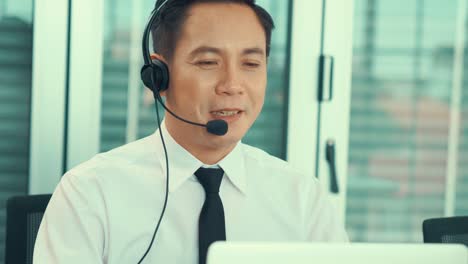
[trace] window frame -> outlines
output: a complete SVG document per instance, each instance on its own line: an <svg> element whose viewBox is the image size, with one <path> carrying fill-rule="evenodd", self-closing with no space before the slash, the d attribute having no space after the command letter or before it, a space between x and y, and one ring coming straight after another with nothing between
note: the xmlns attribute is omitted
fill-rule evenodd
<svg viewBox="0 0 468 264"><path fill-rule="evenodd" d="M65 135L66 99L68 44L68 31L69 1L34 0L33 39L32 92L31 106L30 161L28 194L34 194L51 193L63 174L64 144Z"/></svg>

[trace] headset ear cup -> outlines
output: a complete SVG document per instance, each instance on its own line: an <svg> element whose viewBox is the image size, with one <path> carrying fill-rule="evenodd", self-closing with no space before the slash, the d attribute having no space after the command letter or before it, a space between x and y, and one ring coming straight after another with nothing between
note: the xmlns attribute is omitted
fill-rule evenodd
<svg viewBox="0 0 468 264"><path fill-rule="evenodd" d="M141 79L144 85L148 88L154 92L154 85L152 79L153 69L151 64L145 64L142 68L140 73L141 75Z"/></svg>
<svg viewBox="0 0 468 264"><path fill-rule="evenodd" d="M167 64L162 61L157 59L153 59L155 60L152 60L152 63L154 78L158 92L161 92L167 90L169 85L169 70Z"/></svg>
<svg viewBox="0 0 468 264"><path fill-rule="evenodd" d="M142 81L146 87L150 89L154 92L162 92L168 88L169 80L169 73L167 65L163 62L159 60L153 59L151 64L147 64L143 66L140 73Z"/></svg>

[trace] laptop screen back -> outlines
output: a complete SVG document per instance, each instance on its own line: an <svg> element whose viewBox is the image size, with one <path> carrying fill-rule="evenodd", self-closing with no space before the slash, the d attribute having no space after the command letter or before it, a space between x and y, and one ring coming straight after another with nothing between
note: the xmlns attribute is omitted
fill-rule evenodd
<svg viewBox="0 0 468 264"><path fill-rule="evenodd" d="M446 244L383 244L361 243L343 244L321 243L257 243L225 242L217 242L209 248L207 264L312 264L395 264L468 264L468 250L464 245Z"/></svg>

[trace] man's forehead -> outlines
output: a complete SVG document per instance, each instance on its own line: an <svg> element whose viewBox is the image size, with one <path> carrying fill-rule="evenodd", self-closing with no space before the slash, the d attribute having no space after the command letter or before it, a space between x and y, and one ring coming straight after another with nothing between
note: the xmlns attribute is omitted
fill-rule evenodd
<svg viewBox="0 0 468 264"><path fill-rule="evenodd" d="M248 5L229 3L203 3L193 5L189 11L188 16L182 28L179 38L180 43L185 47L190 54L199 53L219 53L231 47L243 54L266 54L266 41L265 32L254 11Z"/></svg>

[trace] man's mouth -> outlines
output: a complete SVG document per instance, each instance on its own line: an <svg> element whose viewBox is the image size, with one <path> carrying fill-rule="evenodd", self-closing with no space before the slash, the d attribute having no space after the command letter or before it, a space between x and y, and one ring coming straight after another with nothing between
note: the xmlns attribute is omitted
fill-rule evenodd
<svg viewBox="0 0 468 264"><path fill-rule="evenodd" d="M242 111L236 110L229 110L231 111L225 110L221 110L223 111L215 111L211 112L213 115L223 117L233 116L238 114Z"/></svg>

